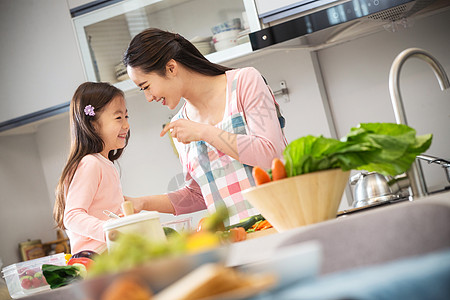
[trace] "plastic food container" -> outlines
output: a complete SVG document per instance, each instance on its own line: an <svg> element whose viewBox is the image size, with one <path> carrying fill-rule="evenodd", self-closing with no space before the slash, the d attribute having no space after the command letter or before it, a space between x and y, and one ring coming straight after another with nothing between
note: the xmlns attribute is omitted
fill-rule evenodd
<svg viewBox="0 0 450 300"><path fill-rule="evenodd" d="M158 212L154 211L142 211L142 212L117 219L109 220L102 226L106 236L107 246L109 251L113 248L117 239L121 233L136 233L141 234L149 239L149 240L157 242L166 241L166 237L160 222Z"/></svg>
<svg viewBox="0 0 450 300"><path fill-rule="evenodd" d="M65 253L59 253L54 255L44 257L27 261L10 265L2 269L2 275L5 280L11 297L15 299L24 297L42 291L50 289L50 287L47 283L42 273L42 264L48 264L62 266L66 265Z"/></svg>
<svg viewBox="0 0 450 300"><path fill-rule="evenodd" d="M177 231L178 232L188 232L192 230L191 225L192 221L192 217L187 217L189 218L185 218L167 222L163 223L162 222L162 227L169 227Z"/></svg>

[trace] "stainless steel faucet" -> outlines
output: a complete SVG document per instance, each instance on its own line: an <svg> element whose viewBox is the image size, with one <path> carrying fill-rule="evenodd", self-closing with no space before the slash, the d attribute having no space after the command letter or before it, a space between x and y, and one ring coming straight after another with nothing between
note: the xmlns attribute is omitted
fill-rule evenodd
<svg viewBox="0 0 450 300"><path fill-rule="evenodd" d="M420 58L431 66L442 90L444 90L450 87L450 82L441 64L428 52L419 48L410 48L401 52L394 60L390 70L389 79L389 88L391 100L397 124L402 124L407 125L406 115L404 109L403 102L400 93L399 82L400 72L403 65L406 60L411 57ZM410 194L414 197L422 197L427 195L427 190L422 169L420 164L416 159L407 174L410 180Z"/></svg>

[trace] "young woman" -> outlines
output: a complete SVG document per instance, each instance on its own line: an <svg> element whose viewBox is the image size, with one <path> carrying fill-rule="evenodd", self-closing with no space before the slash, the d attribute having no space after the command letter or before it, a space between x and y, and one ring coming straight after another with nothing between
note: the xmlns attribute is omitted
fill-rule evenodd
<svg viewBox="0 0 450 300"><path fill-rule="evenodd" d="M124 55L124 63L131 79L144 93L149 102L156 101L174 110L183 98L185 103L172 121L161 131L161 137L170 130L178 151L185 176L186 186L177 191L162 195L157 195L126 199L132 201L137 211L144 209L176 214L188 213L204 209L212 213L218 205L225 205L230 213L225 225L236 224L242 219L259 213L242 197L241 191L253 186L252 167L257 165L268 169L274 157L282 157L282 152L286 144L277 113L278 107L271 92L260 73L255 68L232 69L209 62L189 41L179 35L151 27L134 37Z"/></svg>
<svg viewBox="0 0 450 300"><path fill-rule="evenodd" d="M127 144L130 134L129 130L128 115L123 92L108 83L97 83L87 82L80 85L74 95L70 105L70 117L72 138L71 145L71 150L57 187L54 209L54 218L58 226L66 231L70 240L71 252L77 253L83 250L88 250L100 253L106 249L106 241L103 231L103 224L108 218L102 211L106 209L118 215L121 211L121 205L124 201L119 176L113 162L120 157Z"/></svg>

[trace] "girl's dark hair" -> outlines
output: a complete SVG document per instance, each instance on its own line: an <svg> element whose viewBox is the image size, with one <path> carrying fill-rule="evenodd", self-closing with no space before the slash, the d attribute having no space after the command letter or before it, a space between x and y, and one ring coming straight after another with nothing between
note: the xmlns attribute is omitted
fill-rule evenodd
<svg viewBox="0 0 450 300"><path fill-rule="evenodd" d="M124 54L123 59L123 65L141 69L145 73L155 72L161 76L165 76L167 63L172 59L183 65L187 68L202 74L211 76L220 75L231 69L227 67L210 62L205 58L193 44L177 33L173 33L155 28L150 28L141 32L133 38Z"/></svg>
<svg viewBox="0 0 450 300"><path fill-rule="evenodd" d="M54 218L58 227L65 229L63 222L65 205L65 198L67 190L73 178L75 172L82 158L87 155L101 152L104 147L104 142L94 128L93 122L97 120L103 109L116 97L125 97L122 91L108 83L102 83L87 82L80 85L75 92L70 105L71 144L70 153L56 189L56 199L53 212ZM123 151L123 149L112 150L108 154L109 161L114 161L120 157ZM86 105L90 105L94 108L95 116L86 115L85 110ZM130 136L130 131L128 131L125 146L128 144L128 140Z"/></svg>

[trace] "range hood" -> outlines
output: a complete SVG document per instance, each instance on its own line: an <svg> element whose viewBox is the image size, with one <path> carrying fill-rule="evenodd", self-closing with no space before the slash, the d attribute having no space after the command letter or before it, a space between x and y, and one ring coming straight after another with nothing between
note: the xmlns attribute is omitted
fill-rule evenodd
<svg viewBox="0 0 450 300"><path fill-rule="evenodd" d="M416 17L428 15L450 7L450 0L302 0L294 4L261 14L259 16L263 29L249 34L253 50L257 50L278 44L284 46L292 44L299 46L318 48L322 48L378 31L384 28L394 31L403 26L409 26L409 20Z"/></svg>

